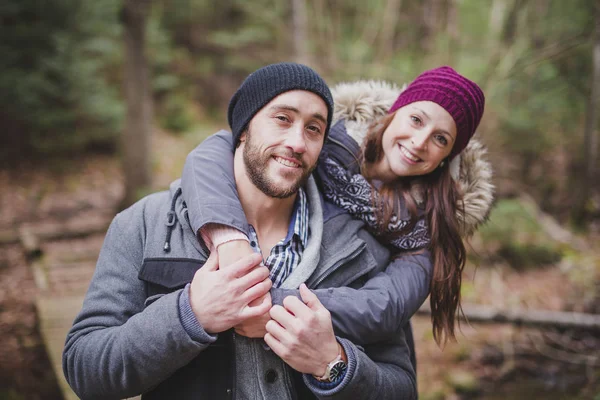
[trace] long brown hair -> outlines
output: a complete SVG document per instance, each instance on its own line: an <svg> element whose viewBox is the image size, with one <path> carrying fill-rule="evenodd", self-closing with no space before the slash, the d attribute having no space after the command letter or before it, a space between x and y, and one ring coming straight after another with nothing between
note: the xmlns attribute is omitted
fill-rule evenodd
<svg viewBox="0 0 600 400"><path fill-rule="evenodd" d="M400 232L396 232L395 237L412 230L418 219L417 205L410 192L412 186L418 182L426 196L424 217L427 223L430 239L429 248L433 263L433 271L430 284L430 305L434 339L439 346L443 346L449 340L455 340L455 324L457 310L461 310L460 297L462 274L466 259L466 249L460 234L462 230L458 216L464 212L462 197L450 174L448 161L425 176L402 177L390 183L383 184L378 190L381 199L374 205L377 211L378 233L387 232L387 228L394 213L403 205L410 211L411 223ZM361 169L365 177L370 180L374 177L368 175L368 166L381 160L383 156L382 138L385 131L393 120L395 113L388 114L372 125L365 139L361 162Z"/></svg>

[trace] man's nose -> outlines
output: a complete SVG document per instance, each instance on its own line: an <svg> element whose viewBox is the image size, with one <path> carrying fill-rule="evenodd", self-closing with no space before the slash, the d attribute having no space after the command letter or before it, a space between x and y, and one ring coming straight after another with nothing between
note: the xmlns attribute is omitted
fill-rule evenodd
<svg viewBox="0 0 600 400"><path fill-rule="evenodd" d="M294 153L301 154L306 151L306 139L304 133L304 126L299 124L293 126L288 133L286 140L287 146L291 148Z"/></svg>

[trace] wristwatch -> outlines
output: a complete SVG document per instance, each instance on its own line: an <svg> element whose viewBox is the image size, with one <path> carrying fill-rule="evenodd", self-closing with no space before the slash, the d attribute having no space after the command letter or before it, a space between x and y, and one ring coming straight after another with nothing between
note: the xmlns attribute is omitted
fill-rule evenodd
<svg viewBox="0 0 600 400"><path fill-rule="evenodd" d="M321 382L329 383L338 381L343 375L347 368L347 364L342 355L342 349L340 345L340 350L338 356L332 361L327 365L326 370L323 376L319 377L313 375L314 378Z"/></svg>

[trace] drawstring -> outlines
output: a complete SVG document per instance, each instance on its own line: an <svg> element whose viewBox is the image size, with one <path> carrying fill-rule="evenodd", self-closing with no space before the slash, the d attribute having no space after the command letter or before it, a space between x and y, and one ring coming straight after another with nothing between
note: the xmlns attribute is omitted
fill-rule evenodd
<svg viewBox="0 0 600 400"><path fill-rule="evenodd" d="M172 199L170 211L167 214L167 223L166 221L167 231L165 241L163 249L164 252L169 253L171 249L170 242L173 227L177 221L177 215L176 217L175 207L177 198L181 195L183 189L178 188L175 193Z"/></svg>

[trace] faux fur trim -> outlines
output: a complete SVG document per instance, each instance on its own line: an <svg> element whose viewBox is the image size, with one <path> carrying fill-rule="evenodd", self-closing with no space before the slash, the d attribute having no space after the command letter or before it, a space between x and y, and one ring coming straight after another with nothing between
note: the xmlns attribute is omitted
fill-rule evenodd
<svg viewBox="0 0 600 400"><path fill-rule="evenodd" d="M342 119L346 120L346 127L348 134L361 145L369 128L376 120L385 115L399 94L405 89L406 85L401 88L394 84L381 81L359 81L350 83L342 83L335 86L332 90L335 105L333 119L334 123ZM483 144L474 137L460 154L460 169L458 173L458 185L463 194L464 208L464 214L457 212L457 216L463 224L463 235L469 236L483 223L487 220L494 200L494 186L492 182L492 167L485 157L487 151ZM411 193L417 202L422 202L424 197L421 188L415 184ZM453 174L456 180L456 170Z"/></svg>

